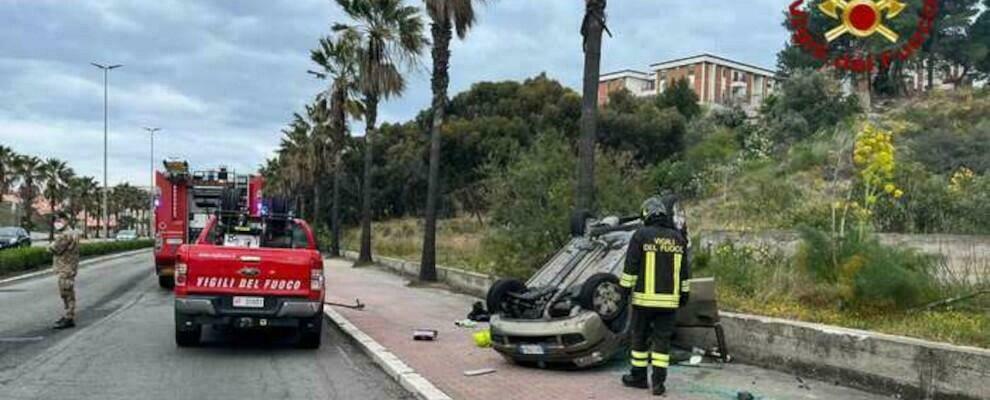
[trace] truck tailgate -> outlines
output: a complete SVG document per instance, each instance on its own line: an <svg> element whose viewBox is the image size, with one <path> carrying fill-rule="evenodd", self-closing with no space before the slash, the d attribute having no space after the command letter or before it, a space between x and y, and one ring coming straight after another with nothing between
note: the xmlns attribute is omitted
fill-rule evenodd
<svg viewBox="0 0 990 400"><path fill-rule="evenodd" d="M310 292L311 270L320 259L314 250L296 249L250 248L205 245L195 245L189 248L184 261L187 266L186 293L193 294L223 294L285 296L307 296Z"/></svg>

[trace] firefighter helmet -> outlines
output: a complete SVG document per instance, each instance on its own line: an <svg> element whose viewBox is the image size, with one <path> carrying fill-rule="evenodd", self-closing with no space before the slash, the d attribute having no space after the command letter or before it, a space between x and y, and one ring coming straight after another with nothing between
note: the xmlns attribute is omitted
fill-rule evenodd
<svg viewBox="0 0 990 400"><path fill-rule="evenodd" d="M642 212L642 216L644 223L656 223L661 221L668 216L667 206L661 197L657 196L651 196L643 202L641 208Z"/></svg>

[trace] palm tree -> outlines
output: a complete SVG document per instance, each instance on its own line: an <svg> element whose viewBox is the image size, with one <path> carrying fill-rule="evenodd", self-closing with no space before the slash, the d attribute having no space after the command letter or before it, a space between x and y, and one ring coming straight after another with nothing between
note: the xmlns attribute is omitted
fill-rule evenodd
<svg viewBox="0 0 990 400"><path fill-rule="evenodd" d="M364 99L366 124L364 164L362 188L361 243L358 264L371 263L371 202L373 155L373 148L379 101L402 93L406 85L398 67L403 64L412 65L418 58L427 41L423 34L423 24L416 7L403 5L402 0L336 0L343 10L353 20L351 25L337 23L333 27L333 31L359 38L360 47L359 72L359 83Z"/></svg>
<svg viewBox="0 0 990 400"><path fill-rule="evenodd" d="M317 228L322 225L321 208L322 183L326 165L325 159L330 145L329 129L328 125L329 113L326 100L317 99L314 104L305 106L307 116L310 128L308 152L309 174L311 178L312 200L312 212L310 216L313 226Z"/></svg>
<svg viewBox="0 0 990 400"><path fill-rule="evenodd" d="M72 216L73 227L75 227L75 218L82 213L83 229L83 235L88 236L88 219L92 212L97 206L98 202L96 200L99 186L93 177L83 176L85 177L74 177L69 182L68 210Z"/></svg>
<svg viewBox="0 0 990 400"><path fill-rule="evenodd" d="M42 160L33 156L17 156L13 163L13 169L18 195L21 202L21 206L24 210L24 218L20 224L30 230L33 226L33 214L34 210L33 205L40 189L40 184L45 180L41 170Z"/></svg>
<svg viewBox="0 0 990 400"><path fill-rule="evenodd" d="M358 77L359 59L360 55L358 44L359 36L345 33L336 38L326 37L320 39L318 48L311 51L311 60L321 67L322 71L308 71L320 79L326 79L331 81L328 92L323 94L324 98L329 97L329 117L330 151L333 157L333 185L331 219L331 256L340 257L340 235L341 231L340 210L340 188L343 171L342 155L348 134L348 116L360 118L363 106L356 98L359 94Z"/></svg>
<svg viewBox="0 0 990 400"><path fill-rule="evenodd" d="M586 0L586 10L581 29L581 33L583 37L583 49L585 54L583 80L583 90L581 124L581 134L579 142L579 156L578 175L576 193L576 208L579 212L592 210L594 206L595 193L594 180L594 161L595 139L597 128L597 105L602 39L602 32L607 30L605 23L605 10L607 0Z"/></svg>
<svg viewBox="0 0 990 400"><path fill-rule="evenodd" d="M49 158L44 161L40 168L44 181L43 189L42 193L49 205L51 213L49 220L49 240L54 240L54 227L55 215L61 208L65 199L68 195L68 183L75 173L68 167L67 162L53 158Z"/></svg>
<svg viewBox="0 0 990 400"><path fill-rule="evenodd" d="M296 204L295 209L300 212L304 210L300 193L304 193L310 185L312 178L311 174L310 141L309 133L311 129L310 124L296 112L290 125L282 130L283 136L278 153L279 170L282 174L284 195L291 195Z"/></svg>
<svg viewBox="0 0 990 400"><path fill-rule="evenodd" d="M433 69L431 86L433 94L432 105L432 123L430 137L428 189L424 226L424 238L419 279L425 281L436 281L436 234L437 204L439 193L440 131L444 118L449 80L450 43L452 36L452 30L456 29L459 38L463 40L475 21L474 4L485 0L425 0L426 9L431 21Z"/></svg>
<svg viewBox="0 0 990 400"><path fill-rule="evenodd" d="M11 148L1 145L0 146L0 203L7 192L11 185L13 177L13 165L16 155Z"/></svg>

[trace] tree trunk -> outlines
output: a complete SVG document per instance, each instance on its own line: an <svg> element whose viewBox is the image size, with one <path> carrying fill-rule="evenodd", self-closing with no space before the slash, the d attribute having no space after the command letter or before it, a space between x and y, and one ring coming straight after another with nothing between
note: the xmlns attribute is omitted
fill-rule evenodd
<svg viewBox="0 0 990 400"><path fill-rule="evenodd" d="M934 61L934 57L929 56L927 60L926 66L927 84L926 90L930 92L933 88Z"/></svg>
<svg viewBox="0 0 990 400"><path fill-rule="evenodd" d="M424 228L424 238L419 277L421 281L433 282L437 280L436 267L436 233L437 205L439 194L439 174L441 131L441 127L443 123L446 104L446 98L449 81L448 73L450 52L449 46L452 35L450 20L445 18L440 21L434 21L431 27L433 42L432 56L433 60L432 89L433 93L432 108L432 122L430 139L428 189Z"/></svg>
<svg viewBox="0 0 990 400"><path fill-rule="evenodd" d="M340 257L340 204L340 189L342 170L342 143L335 152L333 179L333 185L331 217L331 240L330 255L333 257Z"/></svg>
<svg viewBox="0 0 990 400"><path fill-rule="evenodd" d="M371 236L372 200L371 192L372 188L373 148L373 143L375 139L375 125L377 116L378 96L375 94L365 94L366 120L364 166L362 188L361 244L360 247L360 252L357 264L366 264L372 262Z"/></svg>
<svg viewBox="0 0 990 400"><path fill-rule="evenodd" d="M595 196L594 177L594 155L597 124L597 106L602 38L605 14L606 0L586 0L586 11L581 31L584 39L583 45L585 54L583 80L583 90L581 124L581 134L578 147L579 157L577 174L576 203L577 210L591 211L594 207Z"/></svg>
<svg viewBox="0 0 990 400"><path fill-rule="evenodd" d="M312 210L311 220L313 224L313 228L318 230L322 222L321 219L321 210L320 212L321 203L320 199L322 187L321 186L320 171L316 171L314 175Z"/></svg>

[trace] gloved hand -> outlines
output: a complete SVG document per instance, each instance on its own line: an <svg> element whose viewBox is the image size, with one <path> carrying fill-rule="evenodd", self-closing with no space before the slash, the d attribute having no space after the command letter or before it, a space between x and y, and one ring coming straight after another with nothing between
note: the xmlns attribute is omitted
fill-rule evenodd
<svg viewBox="0 0 990 400"><path fill-rule="evenodd" d="M679 301L679 305L682 306L686 305L688 302L690 293L688 292L682 292L680 295Z"/></svg>

